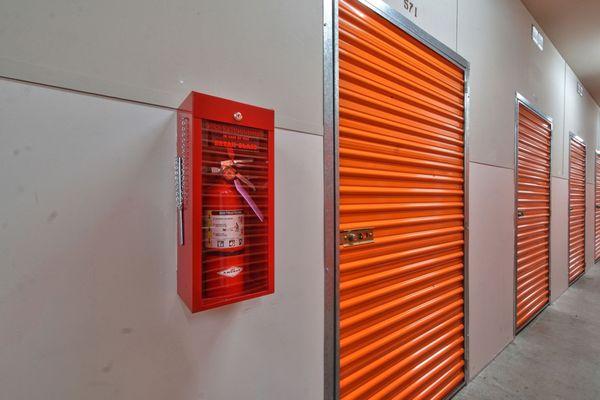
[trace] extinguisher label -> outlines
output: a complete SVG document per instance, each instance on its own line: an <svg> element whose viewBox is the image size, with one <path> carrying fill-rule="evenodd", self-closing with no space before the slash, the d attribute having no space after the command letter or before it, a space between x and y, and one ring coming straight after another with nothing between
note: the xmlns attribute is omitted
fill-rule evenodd
<svg viewBox="0 0 600 400"><path fill-rule="evenodd" d="M242 210L209 210L207 213L207 234L206 247L210 249L231 249L240 247L244 245L244 216Z"/></svg>
<svg viewBox="0 0 600 400"><path fill-rule="evenodd" d="M233 278L239 275L243 270L243 268L238 266L234 266L236 267L231 267L225 270L224 270L217 272L217 274L228 278Z"/></svg>

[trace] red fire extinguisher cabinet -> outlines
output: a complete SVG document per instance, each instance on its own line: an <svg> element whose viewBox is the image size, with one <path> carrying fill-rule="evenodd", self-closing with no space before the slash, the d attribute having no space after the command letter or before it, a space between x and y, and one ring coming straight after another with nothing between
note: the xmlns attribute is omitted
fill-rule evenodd
<svg viewBox="0 0 600 400"><path fill-rule="evenodd" d="M192 313L273 293L274 286L274 111L199 93L191 92L178 109L176 180L178 227L178 264L177 275L178 293Z"/></svg>

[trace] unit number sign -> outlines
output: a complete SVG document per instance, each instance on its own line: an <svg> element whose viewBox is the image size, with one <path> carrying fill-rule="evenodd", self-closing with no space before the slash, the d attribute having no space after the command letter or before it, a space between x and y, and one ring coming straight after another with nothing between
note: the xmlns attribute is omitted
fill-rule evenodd
<svg viewBox="0 0 600 400"><path fill-rule="evenodd" d="M404 9L410 14L416 18L418 17L418 8L412 1L408 0L404 0Z"/></svg>

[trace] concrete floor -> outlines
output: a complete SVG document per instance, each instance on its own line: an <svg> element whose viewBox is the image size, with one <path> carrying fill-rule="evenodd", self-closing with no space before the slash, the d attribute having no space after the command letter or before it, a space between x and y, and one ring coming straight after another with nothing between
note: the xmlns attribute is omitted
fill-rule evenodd
<svg viewBox="0 0 600 400"><path fill-rule="evenodd" d="M599 264L588 269L587 273L523 331L516 338L505 350L456 396L454 400L550 400L554 399L569 400L600 400L600 268Z"/></svg>

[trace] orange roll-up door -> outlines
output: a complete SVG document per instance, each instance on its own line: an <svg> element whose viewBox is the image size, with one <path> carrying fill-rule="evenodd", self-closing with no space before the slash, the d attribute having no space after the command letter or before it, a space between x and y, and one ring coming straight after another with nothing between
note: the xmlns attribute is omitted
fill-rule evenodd
<svg viewBox="0 0 600 400"><path fill-rule="evenodd" d="M550 274L549 264L550 256L550 187L551 173L550 169L551 123L540 116L523 104L519 102L517 139L516 204L517 211L516 244L516 329L521 329L549 303L550 285L549 286Z"/></svg>
<svg viewBox="0 0 600 400"><path fill-rule="evenodd" d="M368 240L361 244L340 244L339 275L339 337L340 391L341 399L441 399L454 391L464 380L464 176L464 71L358 2L339 1L339 205L341 238L348 238L353 232L365 233Z"/></svg>
<svg viewBox="0 0 600 400"><path fill-rule="evenodd" d="M586 147L582 140L571 134L570 143L569 184L569 283L572 283L585 273L585 181L586 177L585 168Z"/></svg>
<svg viewBox="0 0 600 400"><path fill-rule="evenodd" d="M594 228L595 232L594 243L594 259L596 263L600 257L600 156L597 150L595 153L595 202L594 219L595 223Z"/></svg>

